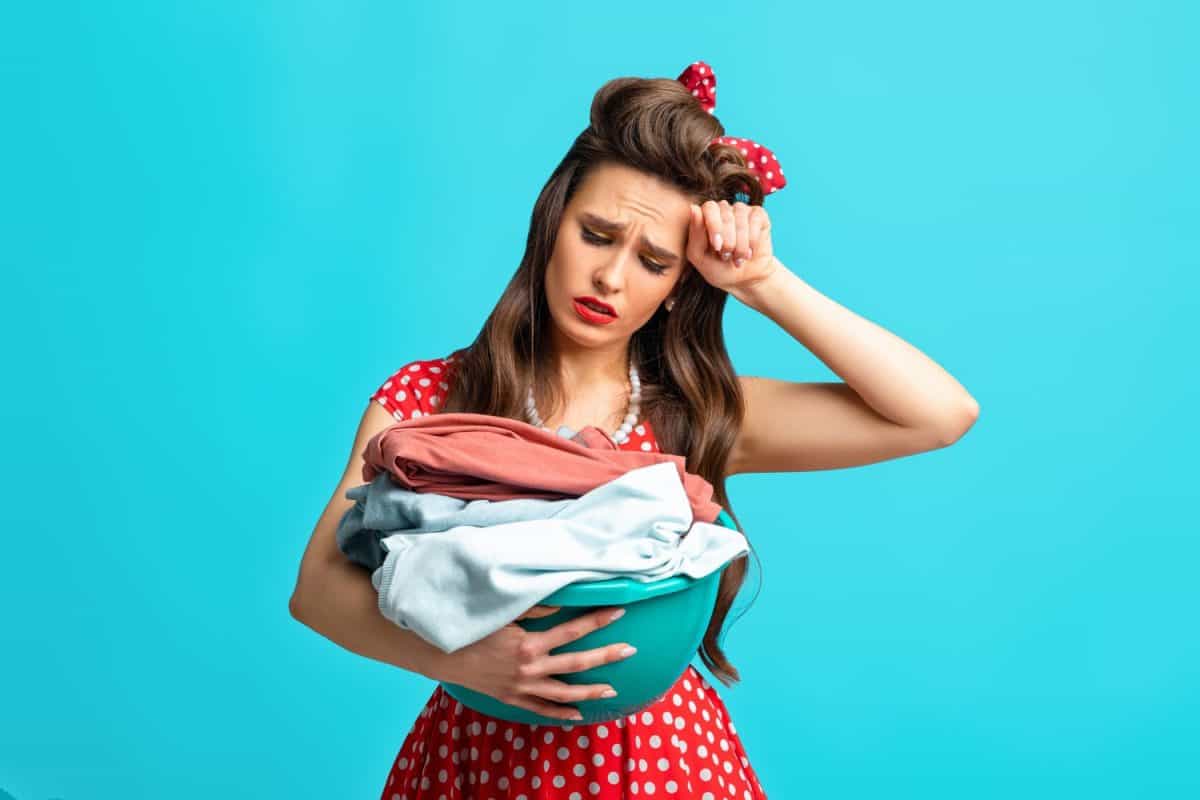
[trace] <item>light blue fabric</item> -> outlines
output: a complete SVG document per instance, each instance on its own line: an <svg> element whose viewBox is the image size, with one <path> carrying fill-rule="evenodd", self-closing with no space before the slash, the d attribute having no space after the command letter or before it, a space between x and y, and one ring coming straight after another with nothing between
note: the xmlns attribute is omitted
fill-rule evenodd
<svg viewBox="0 0 1200 800"><path fill-rule="evenodd" d="M458 525L441 531L392 533L381 540L387 556L371 578L378 592L380 613L398 625L410 629L448 654L499 629L560 588L571 583L625 577L647 583L680 574L701 578L748 551L748 542L739 531L717 524L694 520L691 505L674 463L663 462L631 470L575 499L536 502L555 506L553 515L482 525ZM471 510L482 518L495 511L502 517L511 510L495 508L519 501L471 501L492 505ZM514 506L514 511L538 511L534 505Z"/></svg>
<svg viewBox="0 0 1200 800"><path fill-rule="evenodd" d="M388 472L383 471L370 483L353 487L345 492L345 497L357 501L343 516L336 531L338 548L355 562L373 571L383 564L386 552L379 542L390 533L408 533L413 534L439 532L462 525L483 526L554 517L577 498L553 500L534 498L518 498L500 501L480 499L466 500L431 492L416 492L396 484Z"/></svg>

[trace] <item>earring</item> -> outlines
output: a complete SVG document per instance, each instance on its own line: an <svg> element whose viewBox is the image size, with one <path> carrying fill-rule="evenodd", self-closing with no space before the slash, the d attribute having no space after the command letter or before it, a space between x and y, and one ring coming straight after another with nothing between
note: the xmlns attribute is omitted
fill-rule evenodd
<svg viewBox="0 0 1200 800"><path fill-rule="evenodd" d="M664 304L667 311L670 312L675 302L674 298L668 298Z"/></svg>

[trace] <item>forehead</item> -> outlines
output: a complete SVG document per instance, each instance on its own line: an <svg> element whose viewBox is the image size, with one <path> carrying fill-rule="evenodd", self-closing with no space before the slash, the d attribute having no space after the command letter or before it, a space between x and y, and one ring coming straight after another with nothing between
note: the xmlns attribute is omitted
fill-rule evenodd
<svg viewBox="0 0 1200 800"><path fill-rule="evenodd" d="M611 218L623 220L636 218L641 222L672 227L687 220L691 201L687 194L654 175L621 164L605 163L593 168L577 189L569 204L579 210L587 210L605 214Z"/></svg>

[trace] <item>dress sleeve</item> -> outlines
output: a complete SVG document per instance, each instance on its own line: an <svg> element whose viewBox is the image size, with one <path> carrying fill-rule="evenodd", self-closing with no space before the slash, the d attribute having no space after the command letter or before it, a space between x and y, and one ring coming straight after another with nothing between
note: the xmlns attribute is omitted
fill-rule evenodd
<svg viewBox="0 0 1200 800"><path fill-rule="evenodd" d="M371 400L380 404L399 421L435 413L439 404L444 400L448 388L446 359L432 359L412 361L400 367L371 395Z"/></svg>

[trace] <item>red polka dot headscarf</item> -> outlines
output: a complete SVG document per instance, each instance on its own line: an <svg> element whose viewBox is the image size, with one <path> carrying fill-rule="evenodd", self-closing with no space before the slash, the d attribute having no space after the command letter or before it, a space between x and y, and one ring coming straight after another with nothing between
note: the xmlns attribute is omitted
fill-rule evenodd
<svg viewBox="0 0 1200 800"><path fill-rule="evenodd" d="M711 144L716 143L728 144L737 147L746 159L748 167L755 173L762 187L764 195L783 189L786 183L780 164L771 150L749 139L726 136L714 137ZM679 75L678 80L691 91L705 110L713 114L716 101L716 78L710 66L705 61L696 61L691 64Z"/></svg>

